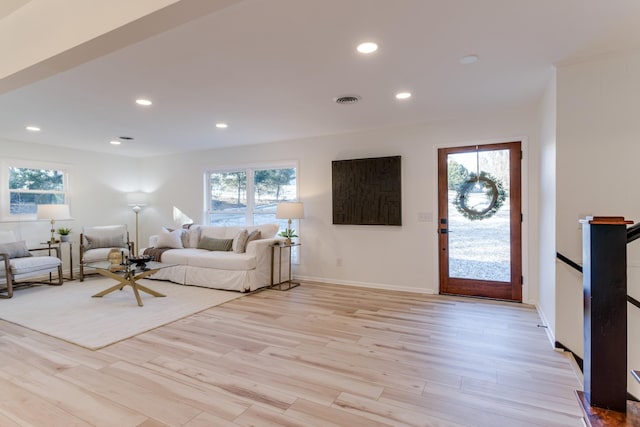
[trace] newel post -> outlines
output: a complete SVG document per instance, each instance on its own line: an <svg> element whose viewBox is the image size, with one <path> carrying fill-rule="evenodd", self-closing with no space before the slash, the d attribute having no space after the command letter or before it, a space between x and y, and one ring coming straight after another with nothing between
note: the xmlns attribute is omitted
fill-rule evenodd
<svg viewBox="0 0 640 427"><path fill-rule="evenodd" d="M621 217L588 217L581 221L583 233L583 280L584 302L584 394L591 406L626 413L627 365L627 225L633 223Z"/></svg>

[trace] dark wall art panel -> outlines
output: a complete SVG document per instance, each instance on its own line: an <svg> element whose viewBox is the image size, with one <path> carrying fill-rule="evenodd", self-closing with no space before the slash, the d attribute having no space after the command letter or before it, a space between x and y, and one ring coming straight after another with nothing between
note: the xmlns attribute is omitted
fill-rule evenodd
<svg viewBox="0 0 640 427"><path fill-rule="evenodd" d="M332 182L333 224L370 225L402 225L401 204L401 156L385 157L332 161Z"/></svg>

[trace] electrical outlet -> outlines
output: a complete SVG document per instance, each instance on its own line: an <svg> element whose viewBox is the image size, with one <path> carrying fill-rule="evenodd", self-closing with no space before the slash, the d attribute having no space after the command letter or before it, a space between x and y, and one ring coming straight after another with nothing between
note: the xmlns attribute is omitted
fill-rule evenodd
<svg viewBox="0 0 640 427"><path fill-rule="evenodd" d="M338 267L342 267L343 263L342 264L342 260L341 258L337 258L336 261L336 266Z"/></svg>

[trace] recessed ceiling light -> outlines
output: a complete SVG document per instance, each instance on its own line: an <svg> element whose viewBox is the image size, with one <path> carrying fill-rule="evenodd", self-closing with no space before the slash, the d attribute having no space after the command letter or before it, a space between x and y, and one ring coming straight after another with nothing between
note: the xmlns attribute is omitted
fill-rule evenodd
<svg viewBox="0 0 640 427"><path fill-rule="evenodd" d="M468 55L464 56L459 59L460 64L466 65L475 63L476 62L480 59L479 58L477 55L471 54L473 55Z"/></svg>
<svg viewBox="0 0 640 427"><path fill-rule="evenodd" d="M225 123L218 123L215 125L216 127L217 128L223 129L228 127L229 126Z"/></svg>
<svg viewBox="0 0 640 427"><path fill-rule="evenodd" d="M397 99L402 100L410 98L413 95L409 92L400 92L395 95L395 96Z"/></svg>
<svg viewBox="0 0 640 427"><path fill-rule="evenodd" d="M35 126L26 126L26 130L33 132L38 132L42 130L39 127Z"/></svg>
<svg viewBox="0 0 640 427"><path fill-rule="evenodd" d="M378 49L378 45L376 43L370 42L366 42L359 44L357 47L357 51L364 54L369 54L374 52Z"/></svg>
<svg viewBox="0 0 640 427"><path fill-rule="evenodd" d="M112 145L121 145L121 141L115 140L111 140L110 143Z"/></svg>
<svg viewBox="0 0 640 427"><path fill-rule="evenodd" d="M144 106L148 106L152 105L152 101L145 99L137 99L136 102L139 105Z"/></svg>

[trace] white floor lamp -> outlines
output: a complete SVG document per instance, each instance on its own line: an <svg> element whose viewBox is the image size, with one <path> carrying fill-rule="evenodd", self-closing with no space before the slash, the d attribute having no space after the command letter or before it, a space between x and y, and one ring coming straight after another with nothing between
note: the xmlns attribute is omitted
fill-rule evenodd
<svg viewBox="0 0 640 427"><path fill-rule="evenodd" d="M136 258L139 254L139 214L141 211L143 206L146 206L146 203L148 195L147 193L137 192L132 193L128 193L127 198L129 202L129 206L131 207L135 214L135 246L134 255Z"/></svg>

